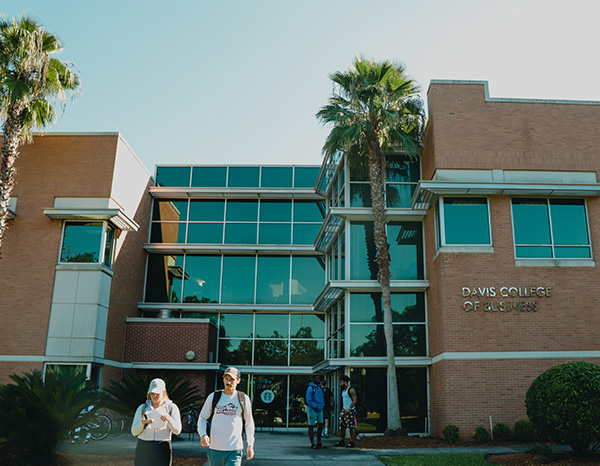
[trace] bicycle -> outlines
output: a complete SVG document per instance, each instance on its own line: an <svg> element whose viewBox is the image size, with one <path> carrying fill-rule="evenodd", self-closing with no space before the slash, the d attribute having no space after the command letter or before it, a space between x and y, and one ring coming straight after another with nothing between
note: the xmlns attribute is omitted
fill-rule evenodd
<svg viewBox="0 0 600 466"><path fill-rule="evenodd" d="M191 437L197 430L198 417L198 413L192 411L181 414L182 428L182 433L187 433Z"/></svg>
<svg viewBox="0 0 600 466"><path fill-rule="evenodd" d="M90 437L93 440L101 440L107 437L111 430L112 424L110 418L104 414L100 413L95 413L91 419L85 424L75 429L69 433L71 443L75 443L79 441L82 443L87 443Z"/></svg>

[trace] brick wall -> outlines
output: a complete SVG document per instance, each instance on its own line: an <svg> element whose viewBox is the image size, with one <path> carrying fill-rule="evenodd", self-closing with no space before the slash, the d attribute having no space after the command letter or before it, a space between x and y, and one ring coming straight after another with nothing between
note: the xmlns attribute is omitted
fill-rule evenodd
<svg viewBox="0 0 600 466"><path fill-rule="evenodd" d="M517 267L514 252L510 196L489 196L493 244L493 252L473 253L436 253L434 207L429 208L424 224L427 274L430 284L427 294L429 351L431 357L454 352L477 353L546 351L549 357L560 351L600 351L600 321L597 309L597 290L600 286L600 277L596 267ZM600 133L596 130L600 115L600 105L485 101L484 86L479 84L434 84L429 89L429 117L422 163L424 180L432 178L437 169L474 169L596 171L600 168L597 151L600 146ZM551 366L570 361L557 357L553 359L494 359L440 360L430 368L432 433L440 437L444 425L451 423L458 425L463 436L468 436L478 424L489 428L489 413L495 422L505 422L513 427L515 421L526 418L524 403L525 392L535 377ZM498 294L502 286L552 288L552 297L502 298ZM600 199L587 198L592 247L597 253L600 243ZM497 310L500 302L537 301L537 311L485 311L484 303L491 303ZM462 296L462 287L495 289L497 296ZM466 312L463 307L466 301L480 302L478 311Z"/></svg>
<svg viewBox="0 0 600 466"><path fill-rule="evenodd" d="M193 362L200 363L215 362L216 352L215 338L216 332L214 326L207 321L193 321L189 319L167 319L163 322L159 319L149 319L145 321L127 322L125 353L125 362L165 362L178 363ZM193 361L187 361L186 356L187 351L193 351L197 355ZM209 351L213 351L213 361L209 361Z"/></svg>

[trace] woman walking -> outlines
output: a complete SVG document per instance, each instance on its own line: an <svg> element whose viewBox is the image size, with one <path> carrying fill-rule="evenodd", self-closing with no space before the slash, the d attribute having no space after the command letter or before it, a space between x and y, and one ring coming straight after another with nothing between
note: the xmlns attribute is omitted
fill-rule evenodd
<svg viewBox="0 0 600 466"><path fill-rule="evenodd" d="M135 456L135 466L171 466L172 457L171 434L179 435L182 427L180 413L176 404L168 398L165 382L161 379L155 379L150 382L147 394L147 401L138 407L135 413L131 429L132 434L138 437Z"/></svg>

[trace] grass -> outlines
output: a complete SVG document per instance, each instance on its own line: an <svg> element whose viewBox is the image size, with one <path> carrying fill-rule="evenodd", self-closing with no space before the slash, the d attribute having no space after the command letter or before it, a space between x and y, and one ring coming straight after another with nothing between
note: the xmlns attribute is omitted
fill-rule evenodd
<svg viewBox="0 0 600 466"><path fill-rule="evenodd" d="M448 454L412 455L390 456L383 456L377 458L387 466L489 466L485 459L485 454L481 453L450 453Z"/></svg>

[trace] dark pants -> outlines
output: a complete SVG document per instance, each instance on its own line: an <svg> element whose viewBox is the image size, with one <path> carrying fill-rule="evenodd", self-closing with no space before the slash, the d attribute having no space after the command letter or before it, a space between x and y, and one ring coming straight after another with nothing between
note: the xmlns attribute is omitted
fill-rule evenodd
<svg viewBox="0 0 600 466"><path fill-rule="evenodd" d="M138 439L138 442L136 448L134 466L171 466L172 457L171 442L167 441L146 441Z"/></svg>

